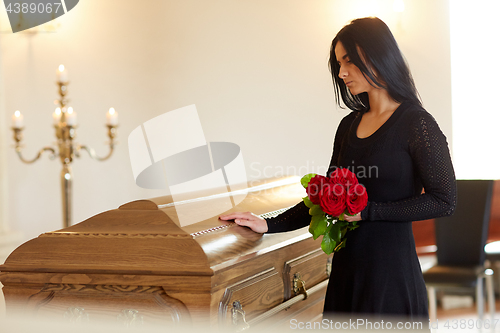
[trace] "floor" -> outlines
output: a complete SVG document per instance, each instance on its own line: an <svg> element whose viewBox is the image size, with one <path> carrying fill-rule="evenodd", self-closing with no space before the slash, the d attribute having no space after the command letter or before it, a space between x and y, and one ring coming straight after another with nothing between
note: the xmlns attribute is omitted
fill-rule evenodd
<svg viewBox="0 0 500 333"><path fill-rule="evenodd" d="M438 307L436 322L431 323L431 333L458 332L500 332L500 300L496 300L496 308L495 319L492 321L490 316L486 313L482 321L479 321L476 310L475 305L473 307L444 310L442 308ZM482 329L480 328L482 323Z"/></svg>
<svg viewBox="0 0 500 333"><path fill-rule="evenodd" d="M496 309L494 320L489 316L487 304L485 302L485 314L482 321L479 320L475 303L467 307L461 307L444 310L442 306L438 304L437 313L437 318L436 322L430 323L431 331L433 333L458 332L500 332L500 298L497 297L495 309ZM419 257L422 269L424 271L433 265L436 261L435 256L423 256ZM498 280L494 282L498 284Z"/></svg>

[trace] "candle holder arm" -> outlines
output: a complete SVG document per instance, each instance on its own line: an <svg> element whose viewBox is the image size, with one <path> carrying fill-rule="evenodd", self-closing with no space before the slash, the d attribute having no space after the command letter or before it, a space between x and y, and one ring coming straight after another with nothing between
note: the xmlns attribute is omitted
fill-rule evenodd
<svg viewBox="0 0 500 333"><path fill-rule="evenodd" d="M94 149L89 147L85 145L77 145L75 151L75 156L80 157L80 151L83 150L87 151L87 152L92 159L99 161L104 161L110 158L113 153L115 145L117 144L117 141L115 140L117 132L117 125L107 125L108 130L109 144L110 149L108 154L104 157L100 157L96 154Z"/></svg>
<svg viewBox="0 0 500 333"><path fill-rule="evenodd" d="M24 158L21 153L22 147L18 146L15 147L17 154L22 162L29 164L33 163L39 159L41 158L42 154L46 151L50 152L49 158L50 160L54 160L58 155L55 150L51 147L45 147L39 150L38 154L32 159L30 160Z"/></svg>
<svg viewBox="0 0 500 333"><path fill-rule="evenodd" d="M75 150L75 154L78 158L79 157L81 156L80 151L83 150L87 151L87 152L92 159L99 161L104 161L110 158L113 153L114 149L114 145L112 142L110 145L110 149L107 155L103 157L99 157L96 153L94 149L89 147L85 145L77 145Z"/></svg>

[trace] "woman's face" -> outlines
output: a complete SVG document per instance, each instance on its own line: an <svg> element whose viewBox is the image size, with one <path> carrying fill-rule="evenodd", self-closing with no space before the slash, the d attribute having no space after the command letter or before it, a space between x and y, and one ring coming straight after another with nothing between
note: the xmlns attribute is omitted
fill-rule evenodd
<svg viewBox="0 0 500 333"><path fill-rule="evenodd" d="M341 42L337 42L335 47L335 51L336 59L340 67L339 72L339 78L343 80L346 85L349 89L352 95L357 95L364 92L368 92L375 89L367 80L358 67L351 62L344 47ZM361 59L363 57L360 55Z"/></svg>

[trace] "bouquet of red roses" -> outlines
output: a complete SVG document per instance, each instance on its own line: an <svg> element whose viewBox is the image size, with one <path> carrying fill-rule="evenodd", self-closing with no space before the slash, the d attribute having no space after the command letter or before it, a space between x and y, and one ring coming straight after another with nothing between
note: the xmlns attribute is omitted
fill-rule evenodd
<svg viewBox="0 0 500 333"><path fill-rule="evenodd" d="M366 207L368 198L366 190L364 186L358 183L357 177L348 169L337 168L334 172L331 173L330 178L315 174L310 174L306 175L301 179L301 183L306 190L307 196L303 198L305 205L310 208L309 213L312 216L309 231L315 240L321 235L323 235L321 246L325 253L330 254L333 252L337 252L346 245L346 241L345 234L350 230L356 229L359 225L355 222L348 222L344 220L345 214L351 215L355 215L360 212Z"/></svg>

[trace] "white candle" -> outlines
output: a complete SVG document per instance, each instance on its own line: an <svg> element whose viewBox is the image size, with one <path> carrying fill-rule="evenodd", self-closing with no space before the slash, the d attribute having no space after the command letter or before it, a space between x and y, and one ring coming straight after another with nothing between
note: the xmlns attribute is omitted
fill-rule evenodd
<svg viewBox="0 0 500 333"><path fill-rule="evenodd" d="M74 111L72 107L69 107L66 113L65 118L66 124L69 126L76 126L76 122L77 118L76 112Z"/></svg>
<svg viewBox="0 0 500 333"><path fill-rule="evenodd" d="M15 128L22 128L24 124L23 123L23 115L19 112L21 111L15 111L14 115L12 117L12 126Z"/></svg>
<svg viewBox="0 0 500 333"><path fill-rule="evenodd" d="M56 108L52 116L53 116L53 121L54 125L58 125L60 121L61 115L61 110L58 106L58 108Z"/></svg>
<svg viewBox="0 0 500 333"><path fill-rule="evenodd" d="M118 115L114 108L110 108L107 114L106 115L106 124L110 126L117 126L118 122Z"/></svg>
<svg viewBox="0 0 500 333"><path fill-rule="evenodd" d="M57 81L60 82L68 82L68 72L65 68L65 66L61 64L56 72L57 76Z"/></svg>

